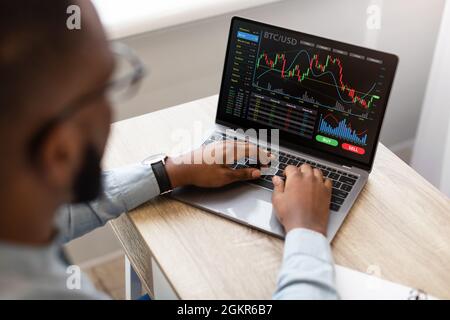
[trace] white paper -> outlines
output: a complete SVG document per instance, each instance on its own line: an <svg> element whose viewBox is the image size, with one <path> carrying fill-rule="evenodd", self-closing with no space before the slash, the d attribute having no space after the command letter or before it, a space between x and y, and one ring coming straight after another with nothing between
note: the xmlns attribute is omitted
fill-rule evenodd
<svg viewBox="0 0 450 320"><path fill-rule="evenodd" d="M346 300L405 300L426 299L435 300L436 298L429 295L422 291L382 279L376 276L360 272L344 267L336 265L336 286L341 299Z"/></svg>

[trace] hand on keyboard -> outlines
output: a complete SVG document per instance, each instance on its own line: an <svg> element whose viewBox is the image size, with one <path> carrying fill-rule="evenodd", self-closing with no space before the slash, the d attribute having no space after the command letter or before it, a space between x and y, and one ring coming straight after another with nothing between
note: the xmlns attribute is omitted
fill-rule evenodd
<svg viewBox="0 0 450 320"><path fill-rule="evenodd" d="M202 187L220 187L238 181L257 179L261 176L261 171L255 167L245 167L233 169L228 166L241 158L253 158L257 159L262 163L267 165L270 161L269 153L253 144L242 141L224 140L205 145L198 149L176 158L168 158L166 162L166 169L173 188L180 186L191 185Z"/></svg>
<svg viewBox="0 0 450 320"><path fill-rule="evenodd" d="M324 180L321 170L314 168L307 164L304 164L299 168L292 165L287 166L285 171L286 181L284 181L278 176L273 177L274 190L272 198L273 205L280 221L287 232L295 228L304 228L313 230L321 233L326 236L329 214L329 209L332 187L332 183L330 179Z"/></svg>

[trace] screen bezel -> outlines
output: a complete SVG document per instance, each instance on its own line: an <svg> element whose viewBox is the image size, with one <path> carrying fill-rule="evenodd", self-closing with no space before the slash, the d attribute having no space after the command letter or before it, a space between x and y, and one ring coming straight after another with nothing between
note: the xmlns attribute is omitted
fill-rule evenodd
<svg viewBox="0 0 450 320"><path fill-rule="evenodd" d="M231 20L224 65L219 96L218 105L215 122L222 125L235 129L241 128L248 129L249 127L242 128L242 126L220 118L220 114L219 109L223 104L225 97L225 77L229 58L233 27L236 22L241 22L253 24L263 27L273 28L280 31L297 33L300 36L313 37L320 41L327 41L334 44L351 46L358 50L364 51L368 53L376 53L383 56L393 66L391 80L387 83L386 98L380 116L371 156L368 163L347 158L325 151L316 149L309 146L294 143L285 139L280 136L280 145L321 158L326 160L344 165L349 167L354 166L366 170L370 172L372 168L378 145L381 130L393 83L398 63L398 56L391 54L350 44L304 33L297 31L264 23L240 17L234 16Z"/></svg>

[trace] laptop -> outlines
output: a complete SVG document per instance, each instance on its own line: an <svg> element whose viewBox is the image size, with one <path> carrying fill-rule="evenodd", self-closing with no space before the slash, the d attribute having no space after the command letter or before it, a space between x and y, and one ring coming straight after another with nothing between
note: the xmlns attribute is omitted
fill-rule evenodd
<svg viewBox="0 0 450 320"><path fill-rule="evenodd" d="M238 17L233 17L231 24L215 123L205 144L226 139L251 140L255 139L239 132L249 129L278 129L277 145L270 143L271 150L276 150L276 161L271 161L269 170L258 180L238 183L217 189L206 189L187 187L176 190L171 195L176 199L270 234L283 238L285 233L277 218L271 203L273 185L271 181L274 174L281 176L286 165L299 166L306 163L321 170L324 176L332 180L333 185L327 238L331 241L340 227L367 181L373 165L382 124L398 61L397 56L390 54ZM233 164L233 168L243 168L251 165L250 160L245 158Z"/></svg>

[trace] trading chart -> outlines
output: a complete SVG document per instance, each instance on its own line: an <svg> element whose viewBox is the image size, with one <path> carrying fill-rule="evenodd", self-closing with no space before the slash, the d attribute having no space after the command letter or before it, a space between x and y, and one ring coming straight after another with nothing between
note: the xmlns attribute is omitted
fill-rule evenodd
<svg viewBox="0 0 450 320"><path fill-rule="evenodd" d="M225 99L221 108L226 116L240 119L261 127L279 129L289 137L299 137L294 142L333 152L339 155L361 161L368 161L378 135L396 63L391 56L388 64L383 60L387 55L379 52L313 36L268 26L242 22L235 23L229 44L222 93Z"/></svg>

